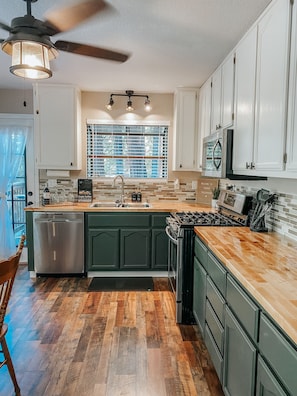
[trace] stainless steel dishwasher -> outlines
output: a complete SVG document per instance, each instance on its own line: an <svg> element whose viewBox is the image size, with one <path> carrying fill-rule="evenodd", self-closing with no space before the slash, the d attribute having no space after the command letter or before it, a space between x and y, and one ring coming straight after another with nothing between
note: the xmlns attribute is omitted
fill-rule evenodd
<svg viewBox="0 0 297 396"><path fill-rule="evenodd" d="M84 214L79 212L70 213L64 212L33 212L34 228L33 227L34 246L34 259L35 273L38 275L54 274L85 275L84 254Z"/></svg>

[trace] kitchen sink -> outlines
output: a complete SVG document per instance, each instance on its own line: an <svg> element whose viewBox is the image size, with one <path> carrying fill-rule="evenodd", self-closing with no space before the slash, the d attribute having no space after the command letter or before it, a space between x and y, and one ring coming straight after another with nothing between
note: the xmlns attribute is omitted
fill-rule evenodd
<svg viewBox="0 0 297 396"><path fill-rule="evenodd" d="M95 202L90 205L91 208L127 208L131 209L135 208L148 208L152 206L149 203L145 202L144 203L140 202L131 202L120 204L122 203L114 202Z"/></svg>
<svg viewBox="0 0 297 396"><path fill-rule="evenodd" d="M113 208L118 207L118 204L114 202L95 202L91 204L90 207L93 208L107 207L111 207Z"/></svg>

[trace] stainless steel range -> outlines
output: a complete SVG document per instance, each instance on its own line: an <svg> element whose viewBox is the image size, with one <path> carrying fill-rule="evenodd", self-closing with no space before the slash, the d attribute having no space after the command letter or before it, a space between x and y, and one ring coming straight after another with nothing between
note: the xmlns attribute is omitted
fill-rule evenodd
<svg viewBox="0 0 297 396"><path fill-rule="evenodd" d="M168 274L169 282L176 299L176 323L190 324L195 322L192 312L193 288L193 272L194 230L195 226L249 226L249 213L252 203L252 196L227 190L220 192L218 203L218 210L214 212L178 212L172 213L166 220L167 224L166 231L168 238Z"/></svg>

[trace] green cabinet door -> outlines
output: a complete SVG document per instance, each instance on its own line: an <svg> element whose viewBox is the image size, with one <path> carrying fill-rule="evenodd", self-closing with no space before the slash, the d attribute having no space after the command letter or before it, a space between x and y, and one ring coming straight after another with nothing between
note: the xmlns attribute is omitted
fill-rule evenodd
<svg viewBox="0 0 297 396"><path fill-rule="evenodd" d="M258 361L257 381L257 385L256 396L285 396L287 395L282 388L278 382L273 374L265 363L263 359L259 356Z"/></svg>
<svg viewBox="0 0 297 396"><path fill-rule="evenodd" d="M146 269L150 269L151 255L151 234L150 229L145 230L143 229L134 229L122 229L120 233L120 268L125 269L133 269L137 270Z"/></svg>
<svg viewBox="0 0 297 396"><path fill-rule="evenodd" d="M164 229L153 229L152 232L152 269L163 270L167 271L168 265L168 238L166 234Z"/></svg>
<svg viewBox="0 0 297 396"><path fill-rule="evenodd" d="M204 335L205 327L205 315L206 293L206 283L207 275L205 270L196 257L194 257L194 273L193 296L193 314L202 334Z"/></svg>
<svg viewBox="0 0 297 396"><path fill-rule="evenodd" d="M34 250L33 231L33 212L27 210L26 215L26 243L28 254L28 270L30 271L34 271Z"/></svg>
<svg viewBox="0 0 297 396"><path fill-rule="evenodd" d="M224 358L223 390L226 396L253 396L255 393L255 383L256 363L257 353L256 349L237 320L228 307L226 307L225 316L225 333Z"/></svg>
<svg viewBox="0 0 297 396"><path fill-rule="evenodd" d="M99 229L89 230L87 240L88 247L87 252L87 269L92 271L101 270L117 270L119 267L119 253L120 229L105 229Z"/></svg>

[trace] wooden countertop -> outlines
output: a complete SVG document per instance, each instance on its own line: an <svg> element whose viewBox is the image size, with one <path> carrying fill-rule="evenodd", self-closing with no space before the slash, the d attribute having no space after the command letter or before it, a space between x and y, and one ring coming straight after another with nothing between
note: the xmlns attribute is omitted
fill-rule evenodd
<svg viewBox="0 0 297 396"><path fill-rule="evenodd" d="M127 212L127 211L132 213L137 212L164 212L187 211L211 211L215 210L208 205L197 203L165 200L161 201L149 202L150 207L146 208L140 208L138 207L134 208L100 207L92 208L90 203L64 203L42 206L35 207L29 206L24 209L27 211L44 211L87 212Z"/></svg>
<svg viewBox="0 0 297 396"><path fill-rule="evenodd" d="M275 233L260 233L252 232L248 227L195 227L195 232L239 281L259 303L264 309L279 325L295 343L297 346L297 243Z"/></svg>

